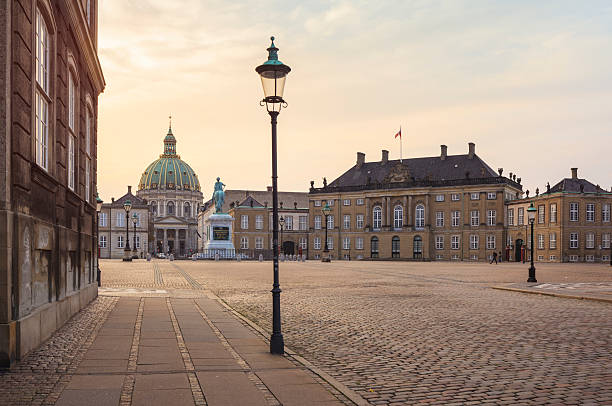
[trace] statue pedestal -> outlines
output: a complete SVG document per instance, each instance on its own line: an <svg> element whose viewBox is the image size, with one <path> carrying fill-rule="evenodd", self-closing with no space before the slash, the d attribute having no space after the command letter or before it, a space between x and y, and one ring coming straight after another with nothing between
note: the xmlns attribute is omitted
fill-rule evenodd
<svg viewBox="0 0 612 406"><path fill-rule="evenodd" d="M204 249L204 254L205 258L213 258L218 257L222 259L229 258L235 258L235 249L232 240L234 218L228 214L222 213L214 213L205 220L207 239Z"/></svg>

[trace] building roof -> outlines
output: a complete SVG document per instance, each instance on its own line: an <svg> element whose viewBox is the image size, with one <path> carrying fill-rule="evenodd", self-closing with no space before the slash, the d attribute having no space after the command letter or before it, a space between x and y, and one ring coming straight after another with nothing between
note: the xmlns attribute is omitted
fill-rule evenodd
<svg viewBox="0 0 612 406"><path fill-rule="evenodd" d="M141 198L132 194L131 191L131 186L128 186L128 191L126 194L115 200L107 203L103 203L103 207L109 207L109 206L114 208L118 207L123 208L124 202L129 199L132 205L132 208L148 208L148 205L146 199Z"/></svg>
<svg viewBox="0 0 612 406"><path fill-rule="evenodd" d="M556 184L550 188L550 191L546 191L545 194L552 193L562 192L577 193L607 193L607 191L585 179L575 178L564 178Z"/></svg>
<svg viewBox="0 0 612 406"><path fill-rule="evenodd" d="M253 201L254 207L272 207L272 191L232 190L225 190L225 200L222 208L222 212L227 213L232 203L239 206L246 207L250 207L250 202ZM283 209L293 209L297 202L297 208L308 208L308 201L309 203L308 193L304 192L278 192L279 209L282 205ZM213 205L212 198L204 204L204 210Z"/></svg>

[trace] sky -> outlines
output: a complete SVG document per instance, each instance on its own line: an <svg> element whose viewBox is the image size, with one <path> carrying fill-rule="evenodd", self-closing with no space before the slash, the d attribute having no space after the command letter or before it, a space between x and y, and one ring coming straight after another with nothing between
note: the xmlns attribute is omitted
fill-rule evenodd
<svg viewBox="0 0 612 406"><path fill-rule="evenodd" d="M271 141L269 116L259 104L264 95L255 67L266 61L270 35L275 35L280 60L292 68L285 85L286 108L278 119L278 153L279 191L307 191L311 180L320 187L324 176L330 182L355 164L357 151L366 153L366 161L380 161L382 148L390 151L390 160L399 158L399 141L393 136L402 126L404 158L440 155L440 144L448 145L448 155L468 153L468 142L476 143L476 153L495 170L500 167L523 178L524 189L544 188L570 175L570 167L579 167L578 175L608 190L612 187L611 153L612 139L612 1L499 1L459 0L339 1L106 0L99 2L99 55L107 86L99 98L98 127L98 190L103 201L122 196L130 184L136 189L143 170L162 153L170 114L179 156L194 169L199 178L205 199L209 198L217 175L231 189L261 190L271 183Z"/></svg>

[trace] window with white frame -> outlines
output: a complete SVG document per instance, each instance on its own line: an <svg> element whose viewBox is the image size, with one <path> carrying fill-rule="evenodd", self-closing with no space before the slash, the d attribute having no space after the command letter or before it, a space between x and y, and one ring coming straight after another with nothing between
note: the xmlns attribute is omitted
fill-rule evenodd
<svg viewBox="0 0 612 406"><path fill-rule="evenodd" d="M435 198L436 201L438 202L442 202L446 199L445 198L444 194L437 194Z"/></svg>
<svg viewBox="0 0 612 406"><path fill-rule="evenodd" d="M248 223L249 223L248 219L248 215L241 215L241 229L245 229L244 230L248 229Z"/></svg>
<svg viewBox="0 0 612 406"><path fill-rule="evenodd" d="M538 234L538 242L537 249L542 250L545 248L544 234Z"/></svg>
<svg viewBox="0 0 612 406"><path fill-rule="evenodd" d="M373 228L376 229L380 229L382 225L382 208L379 206L375 206L373 209Z"/></svg>
<svg viewBox="0 0 612 406"><path fill-rule="evenodd" d="M508 224L509 226L513 226L514 224L514 208L509 208L507 214L508 212Z"/></svg>
<svg viewBox="0 0 612 406"><path fill-rule="evenodd" d="M595 257L593 256L595 255L586 255L585 257L585 261L588 262L594 262Z"/></svg>
<svg viewBox="0 0 612 406"><path fill-rule="evenodd" d="M519 207L517 210L518 214L518 225L524 225L524 209L523 207Z"/></svg>
<svg viewBox="0 0 612 406"><path fill-rule="evenodd" d="M496 247L496 239L495 235L487 235L486 238L486 246L488 250L494 250Z"/></svg>
<svg viewBox="0 0 612 406"><path fill-rule="evenodd" d="M487 225L490 226L494 226L496 223L496 210L488 210L487 213Z"/></svg>
<svg viewBox="0 0 612 406"><path fill-rule="evenodd" d="M313 242L313 248L316 250L320 250L321 248L321 238L319 237L314 237Z"/></svg>
<svg viewBox="0 0 612 406"><path fill-rule="evenodd" d="M595 234L591 232L587 232L585 238L585 247L589 249L591 249L595 248Z"/></svg>
<svg viewBox="0 0 612 406"><path fill-rule="evenodd" d="M544 256L542 255L538 255L537 259L538 261L542 261L544 260Z"/></svg>
<svg viewBox="0 0 612 406"><path fill-rule="evenodd" d="M444 212L442 211L437 211L436 214L436 227L444 227Z"/></svg>
<svg viewBox="0 0 612 406"><path fill-rule="evenodd" d="M320 207L321 205L321 201L319 200L315 200L314 202L314 206L316 207Z"/></svg>
<svg viewBox="0 0 612 406"><path fill-rule="evenodd" d="M578 248L578 233L570 233L570 243L569 248L576 249Z"/></svg>
<svg viewBox="0 0 612 406"><path fill-rule="evenodd" d="M602 248L609 249L610 247L610 242L611 234L609 233L606 233L602 234Z"/></svg>
<svg viewBox="0 0 612 406"><path fill-rule="evenodd" d="M418 228L424 228L425 224L425 208L422 204L418 204L415 209L415 227Z"/></svg>
<svg viewBox="0 0 612 406"><path fill-rule="evenodd" d="M549 260L552 261L556 260L557 256L556 258L556 255L550 255Z"/></svg>
<svg viewBox="0 0 612 406"><path fill-rule="evenodd" d="M479 210L472 210L470 216L470 222L471 226L479 226L480 222L479 217Z"/></svg>
<svg viewBox="0 0 612 406"><path fill-rule="evenodd" d="M556 249L557 247L557 237L555 232L551 232L550 234L549 232L549 248L552 249Z"/></svg>
<svg viewBox="0 0 612 406"><path fill-rule="evenodd" d="M460 199L460 194L454 193L452 194L451 195L451 201L459 201Z"/></svg>
<svg viewBox="0 0 612 406"><path fill-rule="evenodd" d="M364 216L363 214L360 214L356 215L356 228L358 229L362 229L364 226Z"/></svg>
<svg viewBox="0 0 612 406"><path fill-rule="evenodd" d="M75 132L76 100L76 87L73 75L71 71L69 71L68 80L68 123L69 129Z"/></svg>
<svg viewBox="0 0 612 406"><path fill-rule="evenodd" d="M569 261L572 262L578 262L579 258L579 256L577 255L569 255Z"/></svg>
<svg viewBox="0 0 612 406"><path fill-rule="evenodd" d="M299 245L302 250L306 250L308 245L308 241L306 237L301 237L299 243Z"/></svg>
<svg viewBox="0 0 612 406"><path fill-rule="evenodd" d="M578 213L579 207L578 203L576 202L571 202L570 205L570 221L577 222L579 219Z"/></svg>
<svg viewBox="0 0 612 406"><path fill-rule="evenodd" d="M75 159L76 151L75 145L76 141L74 136L69 134L68 137L68 169L67 167L68 173L68 186L70 190L75 191Z"/></svg>
<svg viewBox="0 0 612 406"><path fill-rule="evenodd" d="M120 248L124 248L124 237L122 235L118 235L117 242L117 247Z"/></svg>
<svg viewBox="0 0 612 406"><path fill-rule="evenodd" d="M460 211L453 211L451 217L451 226L456 227L458 227L460 224Z"/></svg>
<svg viewBox="0 0 612 406"><path fill-rule="evenodd" d="M351 203L350 199L343 199L343 206L350 206L350 201Z"/></svg>
<svg viewBox="0 0 612 406"><path fill-rule="evenodd" d="M471 236L470 234L470 249L478 249L479 247L479 236L477 235L472 234Z"/></svg>
<svg viewBox="0 0 612 406"><path fill-rule="evenodd" d="M587 203L586 206L586 221L591 222L593 222L595 219L595 204L591 203Z"/></svg>
<svg viewBox="0 0 612 406"><path fill-rule="evenodd" d="M140 235L137 234L135 237L135 241L136 249L140 249Z"/></svg>
<svg viewBox="0 0 612 406"><path fill-rule="evenodd" d="M328 215L327 218L327 229L334 229L334 215Z"/></svg>
<svg viewBox="0 0 612 406"><path fill-rule="evenodd" d="M322 219L321 215L315 215L314 218L314 228L317 229L321 229Z"/></svg>
<svg viewBox="0 0 612 406"><path fill-rule="evenodd" d="M89 157L86 157L85 162L85 201L89 203L90 201L90 169L91 161Z"/></svg>
<svg viewBox="0 0 612 406"><path fill-rule="evenodd" d="M240 248L243 249L248 249L249 247L248 241L248 237L244 236L243 235L240 239Z"/></svg>
<svg viewBox="0 0 612 406"><path fill-rule="evenodd" d="M264 221L263 219L263 215L256 215L255 218L255 228L258 230L262 230Z"/></svg>
<svg viewBox="0 0 612 406"><path fill-rule="evenodd" d="M460 240L460 236L456 235L452 235L451 238L451 249L456 250L460 249L459 248Z"/></svg>
<svg viewBox="0 0 612 406"><path fill-rule="evenodd" d="M345 250L349 250L350 248L350 237L344 237L343 240L343 249Z"/></svg>
<svg viewBox="0 0 612 406"><path fill-rule="evenodd" d="M262 250L263 248L264 243L262 242L264 241L263 237L256 237L255 240L255 249L258 250Z"/></svg>
<svg viewBox="0 0 612 406"><path fill-rule="evenodd" d="M360 205L358 206L364 205L364 200L363 198L360 198L356 199L356 205Z"/></svg>
<svg viewBox="0 0 612 406"><path fill-rule="evenodd" d="M333 248L333 238L332 236L328 236L327 239L327 245L329 250L332 250Z"/></svg>
<svg viewBox="0 0 612 406"><path fill-rule="evenodd" d="M284 229L287 230L293 230L293 217L291 216L285 216L285 222Z"/></svg>
<svg viewBox="0 0 612 406"><path fill-rule="evenodd" d="M435 237L435 249L438 250L443 250L444 248L444 236L438 235L436 236Z"/></svg>
<svg viewBox="0 0 612 406"><path fill-rule="evenodd" d="M362 237L357 237L355 241L355 248L358 250L363 250L363 241L364 241Z"/></svg>
<svg viewBox="0 0 612 406"><path fill-rule="evenodd" d="M545 220L545 205L538 205L538 224L544 224Z"/></svg>
<svg viewBox="0 0 612 406"><path fill-rule="evenodd" d="M334 200L332 199L328 200L327 201L328 206L334 206Z"/></svg>
<svg viewBox="0 0 612 406"><path fill-rule="evenodd" d="M557 221L557 205L556 203L552 203L549 207L549 222L552 223L556 223Z"/></svg>
<svg viewBox="0 0 612 406"><path fill-rule="evenodd" d="M107 246L107 236L105 235L100 235L99 238L99 247L102 248L106 248Z"/></svg>
<svg viewBox="0 0 612 406"><path fill-rule="evenodd" d="M107 213L103 212L102 211L99 215L99 226L104 227L106 227L107 223Z"/></svg>
<svg viewBox="0 0 612 406"><path fill-rule="evenodd" d="M35 93L36 101L36 109L35 113L36 119L36 163L45 170L48 170L49 133L48 134L49 122L49 112L50 90L49 78L50 76L50 37L46 22L39 9L37 7L36 12L36 82L37 84Z"/></svg>
<svg viewBox="0 0 612 406"><path fill-rule="evenodd" d="M350 229L351 217L350 215L344 215L343 218L343 229L347 230Z"/></svg>
<svg viewBox="0 0 612 406"><path fill-rule="evenodd" d="M487 195L487 200L496 200L497 198L497 193L495 192L488 192Z"/></svg>
<svg viewBox="0 0 612 406"><path fill-rule="evenodd" d="M470 195L470 199L473 200L479 200L480 198L480 193L478 192L472 192Z"/></svg>
<svg viewBox="0 0 612 406"><path fill-rule="evenodd" d="M91 154L91 145L92 123L92 115L89 107L88 107L84 110L86 111L85 130L85 151L88 156L92 155Z"/></svg>
<svg viewBox="0 0 612 406"><path fill-rule="evenodd" d="M124 227L125 225L125 213L119 212L117 212L116 217L116 226L120 227Z"/></svg>
<svg viewBox="0 0 612 406"><path fill-rule="evenodd" d="M394 228L397 229L401 229L403 225L403 207L399 205L396 205L394 209Z"/></svg>
<svg viewBox="0 0 612 406"><path fill-rule="evenodd" d="M610 222L611 215L610 212L610 204L603 204L602 207L602 222Z"/></svg>
<svg viewBox="0 0 612 406"><path fill-rule="evenodd" d="M307 230L307 216L299 216L299 230L303 231Z"/></svg>

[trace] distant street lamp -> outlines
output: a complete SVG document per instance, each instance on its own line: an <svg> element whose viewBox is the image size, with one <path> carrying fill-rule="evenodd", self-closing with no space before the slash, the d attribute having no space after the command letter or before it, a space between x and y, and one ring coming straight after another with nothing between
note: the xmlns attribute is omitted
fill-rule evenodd
<svg viewBox="0 0 612 406"><path fill-rule="evenodd" d="M138 257L136 245L136 227L138 220L139 219L137 214L135 212L132 217L133 227L133 252L132 257L135 259L139 258Z"/></svg>
<svg viewBox="0 0 612 406"><path fill-rule="evenodd" d="M272 291L273 305L273 330L270 342L270 353L284 355L284 342L281 330L280 297L279 271L278 259L279 255L278 244L278 201L277 178L277 118L282 108L288 105L283 99L284 85L287 75L291 69L278 60L278 49L274 44L274 37L271 37L272 42L268 50L268 60L255 69L260 76L264 92L264 98L260 102L261 107L265 105L271 118L272 136L272 177L273 199L273 274L274 278Z"/></svg>
<svg viewBox="0 0 612 406"><path fill-rule="evenodd" d="M534 228L536 208L534 206L533 201L527 210L528 216L528 220L531 227L530 249L531 263L529 270L529 274L527 282L537 282L535 274L536 270L534 264Z"/></svg>
<svg viewBox="0 0 612 406"><path fill-rule="evenodd" d="M329 206L327 202L324 207L321 209L324 216L325 227L325 231L324 254L322 260L322 262L331 262L331 259L329 254L328 243L328 216L329 216L331 212L331 208Z"/></svg>
<svg viewBox="0 0 612 406"><path fill-rule="evenodd" d="M100 242L99 229L99 215L101 211L103 202L103 201L96 192L96 232L98 240L97 244L98 247L96 259L97 273L97 280L98 286L101 286L101 271L99 267L100 245L99 240Z"/></svg>
<svg viewBox="0 0 612 406"><path fill-rule="evenodd" d="M124 249L124 254L123 261L132 261L131 252L129 242L129 224L130 220L129 213L131 209L132 205L130 200L126 200L124 203L125 216L126 222L126 243Z"/></svg>
<svg viewBox="0 0 612 406"><path fill-rule="evenodd" d="M283 239L283 230L285 222L285 221L284 217L281 216L279 220L280 230L280 249L284 256Z"/></svg>

